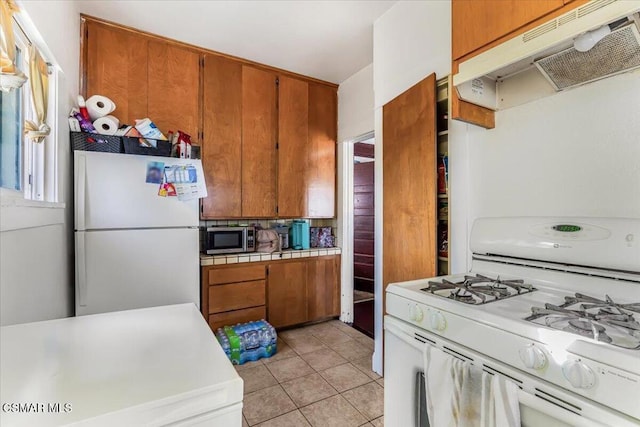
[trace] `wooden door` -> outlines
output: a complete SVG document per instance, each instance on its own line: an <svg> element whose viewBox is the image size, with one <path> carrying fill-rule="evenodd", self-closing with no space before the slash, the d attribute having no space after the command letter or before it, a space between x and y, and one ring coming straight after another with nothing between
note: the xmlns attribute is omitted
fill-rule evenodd
<svg viewBox="0 0 640 427"><path fill-rule="evenodd" d="M306 177L308 166L308 131L309 109L309 97L308 82L289 77L279 76L279 117L278 184L278 216L285 218L297 218L304 217L307 212L307 186Z"/></svg>
<svg viewBox="0 0 640 427"><path fill-rule="evenodd" d="M148 93L147 70L147 50L148 42L146 37L132 32L111 27L91 21L85 21L86 29L83 51L85 60L83 72L84 78L83 95L87 98L96 94L108 97L116 104L116 109L112 114L125 124L133 125L135 119L140 119L147 116L147 99Z"/></svg>
<svg viewBox="0 0 640 427"><path fill-rule="evenodd" d="M276 216L276 183L277 149L276 151L278 118L277 111L277 87L275 74L248 66L242 66L242 73L242 210L242 217L249 218L267 217L272 218Z"/></svg>
<svg viewBox="0 0 640 427"><path fill-rule="evenodd" d="M284 262L272 264L268 266L268 289L267 293L268 309L268 321L275 327L280 327L289 326L306 322L308 318L307 307L307 261L301 261L299 262Z"/></svg>
<svg viewBox="0 0 640 427"><path fill-rule="evenodd" d="M480 48L557 9L564 5L564 0L452 0L452 53L453 59L457 59Z"/></svg>
<svg viewBox="0 0 640 427"><path fill-rule="evenodd" d="M383 282L384 290L389 283L432 277L437 272L436 200L437 195L436 122L435 74L432 74L383 106Z"/></svg>
<svg viewBox="0 0 640 427"><path fill-rule="evenodd" d="M335 218L336 180L336 151L337 129L337 92L335 88L318 84L309 84L308 95L309 106L308 129L308 161L306 182L307 186L307 211L304 216L308 218Z"/></svg>
<svg viewBox="0 0 640 427"><path fill-rule="evenodd" d="M202 159L207 185L208 197L202 200L202 218L208 219L241 217L241 213L242 153L242 63L218 56L208 55L204 57L203 78L203 126Z"/></svg>
<svg viewBox="0 0 640 427"><path fill-rule="evenodd" d="M149 41L148 48L148 80L149 84L148 105L148 116L166 136L169 131L180 130L189 134L194 142L199 142L199 96L200 54L192 50L160 41Z"/></svg>
<svg viewBox="0 0 640 427"><path fill-rule="evenodd" d="M354 289L374 293L374 287L374 174L374 161L364 163L355 163L354 168L354 186L353 190L354 204ZM360 146L365 146L373 148L373 145L355 144L354 151L357 156Z"/></svg>
<svg viewBox="0 0 640 427"><path fill-rule="evenodd" d="M331 256L329 257L309 258L307 276L307 288L308 320L312 321L334 316L340 316L340 256Z"/></svg>

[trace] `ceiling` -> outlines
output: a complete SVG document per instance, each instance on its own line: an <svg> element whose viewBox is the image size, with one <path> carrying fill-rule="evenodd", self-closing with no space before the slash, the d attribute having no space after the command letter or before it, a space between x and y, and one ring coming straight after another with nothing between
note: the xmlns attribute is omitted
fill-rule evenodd
<svg viewBox="0 0 640 427"><path fill-rule="evenodd" d="M340 83L373 61L373 22L393 5L395 1L190 1L149 1L127 0L113 1L79 0L79 8L82 13L112 21L185 42L335 83Z"/></svg>

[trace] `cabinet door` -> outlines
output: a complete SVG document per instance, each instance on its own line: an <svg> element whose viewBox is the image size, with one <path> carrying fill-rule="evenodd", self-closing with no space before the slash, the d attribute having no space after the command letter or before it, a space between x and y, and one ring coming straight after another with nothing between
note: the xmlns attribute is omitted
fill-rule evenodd
<svg viewBox="0 0 640 427"><path fill-rule="evenodd" d="M436 274L437 246L436 231L437 227L436 204L437 190L435 74L432 74L383 106L383 215L384 219L383 234L383 285L385 289L389 283L431 277Z"/></svg>
<svg viewBox="0 0 640 427"><path fill-rule="evenodd" d="M304 217L307 212L307 187L306 176L308 165L308 141L309 97L308 82L288 77L279 77L279 131L278 170L278 216L286 218L297 218Z"/></svg>
<svg viewBox="0 0 640 427"><path fill-rule="evenodd" d="M329 256L331 257L310 258L308 262L307 287L308 317L310 321L317 320L333 316L340 316L340 256Z"/></svg>
<svg viewBox="0 0 640 427"><path fill-rule="evenodd" d="M191 50L163 42L149 41L148 48L148 80L149 84L148 105L148 116L166 136L169 131L180 130L189 134L194 142L198 141L199 127L199 83L200 55Z"/></svg>
<svg viewBox="0 0 640 427"><path fill-rule="evenodd" d="M309 84L308 155L307 180L307 211L304 216L310 218L331 218L335 216L336 163L337 115L337 89L318 84Z"/></svg>
<svg viewBox="0 0 640 427"><path fill-rule="evenodd" d="M232 218L241 216L241 205L242 113L242 66L239 62L208 54L204 59L203 78L203 124L202 159L207 185L208 197L202 200L202 217L210 219L217 218Z"/></svg>
<svg viewBox="0 0 640 427"><path fill-rule="evenodd" d="M277 160L276 143L278 118L277 113L277 95L276 76L271 73L248 66L242 66L242 73L242 216L246 218L268 217L272 218L276 216L276 164Z"/></svg>
<svg viewBox="0 0 640 427"><path fill-rule="evenodd" d="M86 98L98 94L108 97L116 103L116 109L113 114L123 123L134 125L134 120L143 118L147 116L147 97L148 93L147 70L147 38L129 31L114 28L90 21L86 21L86 34L84 51L85 61L84 77L86 86L84 92Z"/></svg>
<svg viewBox="0 0 640 427"><path fill-rule="evenodd" d="M307 261L296 262L276 263L268 266L268 321L275 327L280 327L289 326L306 322L308 318L307 313Z"/></svg>
<svg viewBox="0 0 640 427"><path fill-rule="evenodd" d="M453 59L457 59L480 48L557 9L564 5L563 0L452 0L452 53Z"/></svg>

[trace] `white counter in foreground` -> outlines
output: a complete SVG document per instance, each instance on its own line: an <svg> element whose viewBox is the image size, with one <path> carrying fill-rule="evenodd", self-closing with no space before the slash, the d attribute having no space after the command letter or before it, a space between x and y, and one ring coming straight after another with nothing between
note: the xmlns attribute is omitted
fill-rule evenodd
<svg viewBox="0 0 640 427"><path fill-rule="evenodd" d="M243 383L194 304L180 304L167 306L92 315L10 326L0 328L0 393L1 403L0 422L1 426L51 426L71 424L85 426L153 426L174 425L241 426Z"/></svg>

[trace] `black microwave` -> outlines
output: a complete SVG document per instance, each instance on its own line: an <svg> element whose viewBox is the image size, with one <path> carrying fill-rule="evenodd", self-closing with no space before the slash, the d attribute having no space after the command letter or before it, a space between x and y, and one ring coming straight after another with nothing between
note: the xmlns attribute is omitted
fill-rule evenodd
<svg viewBox="0 0 640 427"><path fill-rule="evenodd" d="M228 227L209 227L205 229L204 236L204 249L207 254L211 255L250 252L255 252L255 227L249 226L230 226Z"/></svg>

